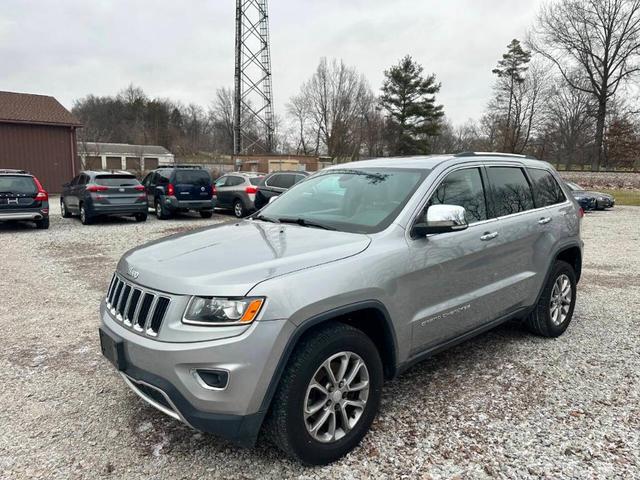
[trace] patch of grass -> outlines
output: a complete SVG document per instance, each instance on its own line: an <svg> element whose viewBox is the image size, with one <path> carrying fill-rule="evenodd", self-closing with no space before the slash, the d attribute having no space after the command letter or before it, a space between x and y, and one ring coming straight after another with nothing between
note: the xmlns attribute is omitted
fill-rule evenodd
<svg viewBox="0 0 640 480"><path fill-rule="evenodd" d="M597 189L597 190L614 196L617 205L640 206L640 190L633 190L611 189Z"/></svg>

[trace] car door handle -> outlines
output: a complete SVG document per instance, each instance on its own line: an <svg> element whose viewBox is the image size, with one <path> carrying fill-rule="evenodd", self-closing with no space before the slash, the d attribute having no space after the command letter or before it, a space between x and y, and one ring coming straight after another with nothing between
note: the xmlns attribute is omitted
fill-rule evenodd
<svg viewBox="0 0 640 480"><path fill-rule="evenodd" d="M552 218L550 217L543 217L538 220L538 224L543 225L548 223L552 221Z"/></svg>
<svg viewBox="0 0 640 480"><path fill-rule="evenodd" d="M488 241L498 237L498 232L494 232L490 233L491 232L487 232L481 236L480 239L483 241Z"/></svg>

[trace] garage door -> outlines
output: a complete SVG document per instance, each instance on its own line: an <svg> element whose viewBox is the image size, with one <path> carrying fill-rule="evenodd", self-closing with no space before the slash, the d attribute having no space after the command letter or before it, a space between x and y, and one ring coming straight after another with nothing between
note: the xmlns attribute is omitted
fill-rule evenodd
<svg viewBox="0 0 640 480"><path fill-rule="evenodd" d="M122 166L121 157L106 157L106 168L109 170L121 170Z"/></svg>
<svg viewBox="0 0 640 480"><path fill-rule="evenodd" d="M157 168L158 168L159 162L158 158L146 157L144 159L144 168L146 171L153 170Z"/></svg>

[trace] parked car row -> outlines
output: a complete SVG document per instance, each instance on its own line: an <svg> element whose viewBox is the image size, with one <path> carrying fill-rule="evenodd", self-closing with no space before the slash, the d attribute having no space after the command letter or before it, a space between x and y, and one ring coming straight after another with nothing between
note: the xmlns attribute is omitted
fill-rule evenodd
<svg viewBox="0 0 640 480"><path fill-rule="evenodd" d="M87 225L107 216L129 216L140 222L146 221L149 209L153 210L158 219L165 220L180 212L196 211L204 218L212 218L214 208L230 209L237 218L242 218L262 208L279 195L309 175L307 172L274 172L268 175L254 172L235 172L224 175L213 183L209 172L201 167L177 165L159 168L149 173L141 182L131 173L124 171L83 171L63 186L60 202L61 214L63 218L79 217L82 224ZM0 221L17 220L33 220L39 228L49 228L49 214L48 194L34 175L22 170L0 170Z"/></svg>

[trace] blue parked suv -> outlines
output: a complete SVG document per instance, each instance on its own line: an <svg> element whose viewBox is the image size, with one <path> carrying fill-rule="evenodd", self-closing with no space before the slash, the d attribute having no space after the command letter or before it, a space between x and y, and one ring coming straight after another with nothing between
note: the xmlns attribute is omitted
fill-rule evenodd
<svg viewBox="0 0 640 480"><path fill-rule="evenodd" d="M207 170L196 166L172 166L158 168L147 175L142 183L145 188L148 207L153 208L158 219L162 220L167 219L177 212L198 211L203 218L212 218L214 203L212 199L213 190L211 177Z"/></svg>

